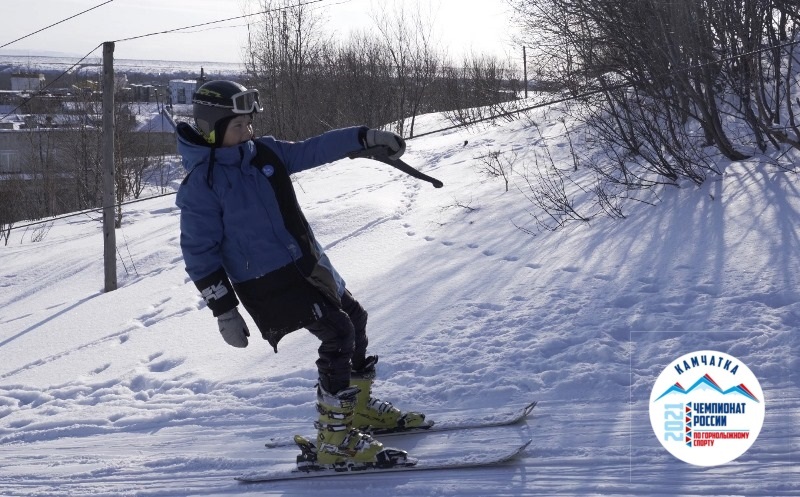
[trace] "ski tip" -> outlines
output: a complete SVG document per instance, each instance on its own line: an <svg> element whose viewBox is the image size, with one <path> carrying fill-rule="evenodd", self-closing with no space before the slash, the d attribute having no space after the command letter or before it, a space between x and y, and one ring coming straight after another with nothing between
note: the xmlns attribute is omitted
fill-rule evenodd
<svg viewBox="0 0 800 497"><path fill-rule="evenodd" d="M523 412L524 412L525 416L529 415L536 406L538 403L538 401L534 401L524 407Z"/></svg>
<svg viewBox="0 0 800 497"><path fill-rule="evenodd" d="M528 440L520 445L514 452L510 454L507 460L510 460L522 455L531 444L532 443L532 439L528 439Z"/></svg>

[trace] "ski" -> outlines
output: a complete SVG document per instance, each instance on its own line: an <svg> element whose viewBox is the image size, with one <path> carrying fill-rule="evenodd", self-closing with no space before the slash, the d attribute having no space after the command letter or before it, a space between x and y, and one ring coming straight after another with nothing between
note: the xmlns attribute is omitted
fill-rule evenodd
<svg viewBox="0 0 800 497"><path fill-rule="evenodd" d="M435 419L430 425L402 430L362 430L382 440L390 436L425 433L436 433L459 430L486 428L516 424L528 417L537 404L536 400L520 408L505 408L498 412L488 412L482 415L473 410L464 410L444 412L431 417ZM266 448L274 448L291 446L295 445L294 437L289 436L285 437L274 437L265 443ZM308 436L307 438L315 439L315 436Z"/></svg>
<svg viewBox="0 0 800 497"><path fill-rule="evenodd" d="M403 465L382 468L382 467L335 468L315 466L307 466L302 469L293 464L267 471L262 471L243 474L234 478L239 481L249 483L289 480L348 475L357 475L415 471L455 469L493 466L508 462L521 456L532 440L504 450L489 450L478 453L471 453L459 456L424 457L418 459L409 457Z"/></svg>

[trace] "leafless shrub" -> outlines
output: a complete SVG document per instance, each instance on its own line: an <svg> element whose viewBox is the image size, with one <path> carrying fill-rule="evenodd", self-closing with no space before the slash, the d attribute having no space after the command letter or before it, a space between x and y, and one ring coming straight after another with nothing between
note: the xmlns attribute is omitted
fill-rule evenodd
<svg viewBox="0 0 800 497"><path fill-rule="evenodd" d="M30 232L30 241L36 243L43 241L49 233L49 232L53 225L53 222L45 222L43 223L38 223L32 226ZM26 232L29 230L26 228Z"/></svg>
<svg viewBox="0 0 800 497"><path fill-rule="evenodd" d="M518 189L535 208L533 211L529 211L539 229L547 231L555 231L574 221L587 223L593 218L579 211L573 195L567 192L567 185L578 186L569 176L568 172L560 168L553 162L551 157L547 154L547 161L543 161L538 154L534 154L534 165L526 167L526 173L521 176L526 188Z"/></svg>
<svg viewBox="0 0 800 497"><path fill-rule="evenodd" d="M518 158L517 152L513 151L503 152L499 150L488 150L486 154L475 158L481 162L478 171L492 178L501 178L504 182L506 192L509 192L509 186L514 170L514 166Z"/></svg>

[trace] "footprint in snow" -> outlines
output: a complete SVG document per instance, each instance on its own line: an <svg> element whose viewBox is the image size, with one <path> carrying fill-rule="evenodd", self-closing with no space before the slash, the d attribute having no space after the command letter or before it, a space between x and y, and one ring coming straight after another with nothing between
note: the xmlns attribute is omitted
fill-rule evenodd
<svg viewBox="0 0 800 497"><path fill-rule="evenodd" d="M690 287L690 289L698 293L713 296L717 296L718 292L714 284L710 283L706 284L702 283L697 285Z"/></svg>
<svg viewBox="0 0 800 497"><path fill-rule="evenodd" d="M155 362L149 365L149 371L156 373L161 372L165 372L175 368L183 363L182 359L166 359L161 361Z"/></svg>
<svg viewBox="0 0 800 497"><path fill-rule="evenodd" d="M147 313L142 314L138 319L139 323L144 327L148 327L158 322L159 320L158 318L162 312L162 309L153 308L151 307L152 311Z"/></svg>
<svg viewBox="0 0 800 497"><path fill-rule="evenodd" d="M631 308L638 304L639 300L633 295L623 295L616 298L611 301L610 304L612 307L621 308Z"/></svg>
<svg viewBox="0 0 800 497"><path fill-rule="evenodd" d="M106 364L95 369L91 371L91 374L97 374L101 373L110 367L111 365L110 363L106 363Z"/></svg>
<svg viewBox="0 0 800 497"><path fill-rule="evenodd" d="M500 311L504 310L505 307L501 305L490 303L473 303L468 305L473 309L469 311L469 315L478 318L487 316L491 313Z"/></svg>

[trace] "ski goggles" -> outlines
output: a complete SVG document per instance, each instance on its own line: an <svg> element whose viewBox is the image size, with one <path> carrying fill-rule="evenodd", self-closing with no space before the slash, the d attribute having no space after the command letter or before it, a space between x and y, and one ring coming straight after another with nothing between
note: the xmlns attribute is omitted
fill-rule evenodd
<svg viewBox="0 0 800 497"><path fill-rule="evenodd" d="M260 103L258 90L250 89L232 95L233 109L233 113L238 114L250 114L254 112L262 112L263 110Z"/></svg>

